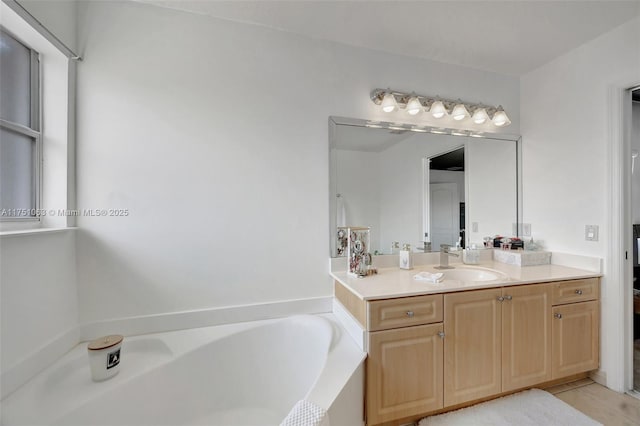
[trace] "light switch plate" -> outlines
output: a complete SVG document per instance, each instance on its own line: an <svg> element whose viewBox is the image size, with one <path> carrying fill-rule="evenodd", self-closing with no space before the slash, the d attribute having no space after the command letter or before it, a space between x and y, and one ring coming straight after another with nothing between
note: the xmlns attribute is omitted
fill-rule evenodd
<svg viewBox="0 0 640 426"><path fill-rule="evenodd" d="M472 222L472 232L478 232L478 222Z"/></svg>
<svg viewBox="0 0 640 426"><path fill-rule="evenodd" d="M529 223L523 223L522 228L522 235L520 236L530 237L531 235L531 224Z"/></svg>
<svg viewBox="0 0 640 426"><path fill-rule="evenodd" d="M585 240L588 241L598 241L599 226L597 225L585 225Z"/></svg>

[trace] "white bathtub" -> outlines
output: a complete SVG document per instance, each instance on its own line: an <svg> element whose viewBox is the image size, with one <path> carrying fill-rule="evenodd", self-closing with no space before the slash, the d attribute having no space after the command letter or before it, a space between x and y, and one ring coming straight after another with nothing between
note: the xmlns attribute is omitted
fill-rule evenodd
<svg viewBox="0 0 640 426"><path fill-rule="evenodd" d="M329 411L332 426L362 425L363 360L364 355L342 329L331 314L295 316L279 320L260 321L125 338L122 350L121 372L112 379L97 383L91 381L86 352L86 343L79 345L32 380L2 401L2 425L39 424L80 425L278 425L298 400L306 399Z"/></svg>

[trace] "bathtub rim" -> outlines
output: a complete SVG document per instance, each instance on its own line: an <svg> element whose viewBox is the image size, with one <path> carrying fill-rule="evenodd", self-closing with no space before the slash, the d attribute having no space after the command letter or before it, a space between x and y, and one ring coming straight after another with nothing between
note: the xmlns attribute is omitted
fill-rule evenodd
<svg viewBox="0 0 640 426"><path fill-rule="evenodd" d="M172 356L157 360L153 365L127 376L119 375L108 381L102 382L103 387L100 391L81 400L79 404L62 406L59 412L44 409L39 418L46 421L55 421L69 414L82 405L119 386L125 386L127 382L158 368L219 339L251 329L288 320L295 317L322 318L324 324L332 329L331 339L323 368L304 398L328 411L348 381L361 364L366 356L355 344L332 313L312 315L307 314L287 316L289 317L195 328L191 329L129 336L125 340L132 342L148 339L170 340L170 349L176 349L176 345L192 338L192 345L175 351ZM19 412L21 406L41 406L37 397L42 390L46 380L62 366L73 361L86 351L86 342L82 342L37 375L24 386L1 401L2 406L9 403L9 419L2 415L3 423L19 417L11 408L17 404ZM33 419L37 421L38 415L34 414ZM69 401L74 396L69 394ZM23 416L28 422L30 418ZM3 406L2 413L6 412Z"/></svg>

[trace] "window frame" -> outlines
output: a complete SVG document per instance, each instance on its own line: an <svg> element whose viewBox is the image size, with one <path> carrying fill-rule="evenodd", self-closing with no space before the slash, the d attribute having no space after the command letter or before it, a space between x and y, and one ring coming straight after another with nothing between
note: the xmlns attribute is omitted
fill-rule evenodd
<svg viewBox="0 0 640 426"><path fill-rule="evenodd" d="M35 140L35 153L32 160L33 182L32 208L36 214L28 216L8 216L0 215L0 221L5 222L41 222L40 212L42 199L42 168L43 164L42 127L42 96L41 89L42 81L41 74L40 54L28 44L4 27L0 25L0 31L17 41L30 51L30 110L31 116L30 127L1 118L0 119L0 127L26 136ZM0 206L0 210L5 207Z"/></svg>

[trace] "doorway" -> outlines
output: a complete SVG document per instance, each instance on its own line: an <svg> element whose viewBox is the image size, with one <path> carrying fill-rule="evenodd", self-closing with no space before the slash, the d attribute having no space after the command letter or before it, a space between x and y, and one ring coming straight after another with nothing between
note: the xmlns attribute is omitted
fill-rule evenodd
<svg viewBox="0 0 640 426"><path fill-rule="evenodd" d="M464 248L465 240L464 210L465 200L465 150L463 146L451 151L427 158L428 170L429 193L428 200L428 215L429 219L428 228L431 240L432 250L440 250L440 245L445 244L453 246L460 241L461 247Z"/></svg>
<svg viewBox="0 0 640 426"><path fill-rule="evenodd" d="M633 353L632 357L633 367L633 374L632 387L635 392L640 392L640 264L639 260L640 244L640 88L637 88L631 92L631 127L630 131L631 167L631 208L632 226L633 266L633 305L632 314L633 318L632 323L633 330L632 335L633 341L632 345Z"/></svg>

